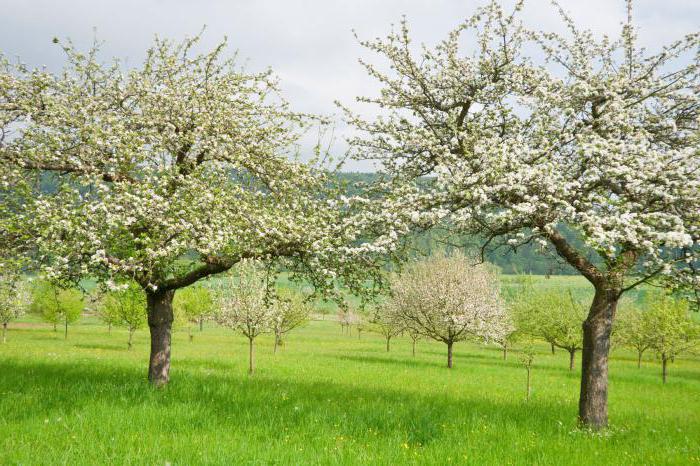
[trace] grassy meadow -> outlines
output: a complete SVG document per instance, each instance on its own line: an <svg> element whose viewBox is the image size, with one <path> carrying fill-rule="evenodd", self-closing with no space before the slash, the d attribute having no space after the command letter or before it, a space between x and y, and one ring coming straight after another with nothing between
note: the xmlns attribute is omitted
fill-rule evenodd
<svg viewBox="0 0 700 466"><path fill-rule="evenodd" d="M22 321L11 324L7 344L0 346L0 464L324 464L585 464L700 464L700 357L691 355L675 359L667 385L662 385L660 364L647 354L642 368L637 370L635 354L616 348L610 366L610 429L598 434L576 428L579 370L568 371L568 355L562 350L553 355L546 344L539 345L532 375L532 397L525 401L525 369L519 364L517 348L503 361L500 348L464 342L455 346L455 368L447 370L444 345L420 340L416 357L412 357L409 337L393 340L389 354L381 337L367 333L343 335L339 324L320 319L292 332L279 352L272 355L272 336L257 339L257 373L247 376L247 340L211 323L190 342L184 329L174 333L171 383L164 389L152 389L146 381L149 342L146 328L137 332L133 350L126 350L127 332L116 328L108 335L107 328L89 316L70 328L68 341L31 315ZM585 283L572 276L539 281L540 286L574 286L582 293L588 292Z"/></svg>

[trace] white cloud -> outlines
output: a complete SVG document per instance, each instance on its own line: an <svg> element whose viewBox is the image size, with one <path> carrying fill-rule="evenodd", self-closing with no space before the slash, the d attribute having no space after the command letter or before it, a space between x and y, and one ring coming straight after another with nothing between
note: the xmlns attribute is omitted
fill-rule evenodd
<svg viewBox="0 0 700 466"><path fill-rule="evenodd" d="M58 68L62 62L61 49L51 44L53 36L72 38L78 45L87 47L93 37L93 27L97 29L97 36L106 42L105 54L128 58L129 64L138 62L155 34L175 38L195 34L206 24L205 45L211 45L226 35L242 57L247 58L250 67L257 69L271 66L281 78L286 95L298 110L337 114L333 104L334 98L351 104L355 95L372 93L376 86L364 73L356 59L364 54L352 34L353 28L362 39L385 35L404 14L410 22L416 42L435 43L484 1L462 0L228 0L204 0L195 2L183 0L32 0L0 0L0 44L5 55L19 56L27 63ZM652 48L695 30L700 22L700 3L696 0L636 0L634 17L641 28L641 42ZM624 0L561 0L561 4L579 23L599 33L616 33L625 17ZM561 25L547 0L529 0L525 11L528 24L541 28L561 30ZM362 169L369 166L355 163L349 168ZM338 133L344 133L344 127L339 123ZM341 153L344 149L339 143L337 150Z"/></svg>

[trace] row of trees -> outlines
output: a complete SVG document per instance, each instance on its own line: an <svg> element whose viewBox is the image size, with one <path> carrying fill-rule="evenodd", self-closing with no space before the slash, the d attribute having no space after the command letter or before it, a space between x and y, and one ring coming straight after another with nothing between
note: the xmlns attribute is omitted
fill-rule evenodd
<svg viewBox="0 0 700 466"><path fill-rule="evenodd" d="M447 366L452 368L452 347L454 343L468 339L496 343L502 347L504 360L514 343L524 340L525 348L533 338L550 343L553 355L556 347L565 350L569 356L569 371L575 368L576 353L583 349L583 324L587 313L586 306L568 289L545 290L535 287L530 276L520 276L516 281L516 285L507 291L504 301L499 294L500 283L492 268L484 265L475 266L473 261L459 254L439 255L411 264L400 274L395 275L391 281L390 298L374 309L366 323L360 315L344 309L339 314L339 322L345 330L356 324L358 335L365 329L383 336L388 352L392 338L407 333L412 340L414 356L416 340L423 337L447 344ZM681 353L697 345L700 340L700 325L691 318L688 301L660 292L648 294L641 307L632 302L624 302L613 330L613 344L630 348L638 353L638 366L645 350L654 350L662 361L662 379L666 383L668 363Z"/></svg>
<svg viewBox="0 0 700 466"><path fill-rule="evenodd" d="M536 244L557 255L592 284L596 292L584 322L579 416L582 423L595 428L607 425L607 362L617 304L625 293L648 280L692 294L700 287L700 183L698 79L700 34L691 34L651 54L638 46L628 0L629 18L618 38L596 39L559 8L567 35L532 30L521 21L522 1L509 13L494 0L458 26L438 46L414 52L406 22L385 38L360 43L386 60L386 69L374 60L365 63L368 74L380 81L380 95L358 99L377 107L369 120L347 110L347 121L358 130L350 141L356 158L378 162L383 172L378 181L358 195L346 197L322 164L300 162L296 157L300 136L320 119L290 111L271 73L246 73L224 56L224 43L205 55L193 53L198 37L178 44L159 39L147 52L143 65L125 71L121 63L104 64L95 48L84 54L64 44L68 64L59 74L0 59L0 242L9 254L30 256L51 280L74 282L87 275L109 285L114 278L136 281L145 296L151 343L148 377L155 386L168 383L175 292L209 276L223 273L245 258L277 260L294 273L305 276L319 292L336 297L340 285L363 295L377 290L366 282L382 280L382 264L387 257L398 258L407 232L437 228L480 239L482 250ZM56 181L52 193L39 189L46 178ZM460 47L467 42L475 47L467 54Z"/></svg>

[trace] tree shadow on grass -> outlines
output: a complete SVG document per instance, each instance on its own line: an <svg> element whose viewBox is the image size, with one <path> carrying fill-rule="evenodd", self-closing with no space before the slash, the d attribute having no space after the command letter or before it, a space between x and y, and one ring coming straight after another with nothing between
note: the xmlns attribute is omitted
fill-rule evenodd
<svg viewBox="0 0 700 466"><path fill-rule="evenodd" d="M16 361L0 361L0 390L5 400L12 400L12 406L0 404L0 413L7 424L35 418L40 423L45 417L103 409L129 412L124 418L136 423L144 411L160 410L168 432L188 432L197 427L234 430L263 429L270 438L280 439L287 429L302 432L339 432L347 436L365 436L369 430L387 438L404 438L409 443L426 445L444 435L442 427L458 421L467 425L489 419L490 423L516 424L520 428L529 430L555 429L558 420L572 417L572 411L557 404L541 400L525 403L521 400L496 403L485 398L459 399L440 394L424 395L395 388L373 388L351 383L317 382L275 377L268 373L251 377L240 375L204 375L186 370L174 370L171 384L163 389L152 389L144 379L143 371L94 363L62 363L22 362Z"/></svg>

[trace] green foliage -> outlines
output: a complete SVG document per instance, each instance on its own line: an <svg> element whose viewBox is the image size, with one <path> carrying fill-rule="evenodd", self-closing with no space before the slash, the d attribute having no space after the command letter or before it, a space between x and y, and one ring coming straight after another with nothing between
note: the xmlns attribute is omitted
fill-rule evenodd
<svg viewBox="0 0 700 466"><path fill-rule="evenodd" d="M697 345L700 338L700 326L690 318L688 302L684 300L680 300L668 295L659 293L649 303L650 308L646 317L648 321L648 335L651 348L655 351L662 361L664 383L666 379L666 367L668 362L673 360L681 353Z"/></svg>
<svg viewBox="0 0 700 466"><path fill-rule="evenodd" d="M144 292L135 282L129 282L124 288L108 292L104 298L100 314L105 322L114 325L126 327L129 331L129 338L128 347L131 348L133 332L138 329L144 326L146 322L146 301Z"/></svg>
<svg viewBox="0 0 700 466"><path fill-rule="evenodd" d="M582 324L586 317L588 311L586 305L576 300L570 290L560 290L556 292L540 290L529 287L520 297L514 305L514 313L518 328L521 332L536 338L540 338L553 345L569 351L582 349Z"/></svg>
<svg viewBox="0 0 700 466"><path fill-rule="evenodd" d="M35 313L41 316L44 321L56 325L61 323L65 325L65 335L67 339L68 324L75 322L79 319L84 307L83 295L78 289L60 287L55 284L45 280L37 280L32 289L32 301L30 306L31 312Z"/></svg>
<svg viewBox="0 0 700 466"><path fill-rule="evenodd" d="M213 316L214 310L214 303L212 294L209 288L194 285L181 289L176 292L173 304L175 314L176 324L180 326L187 326L191 341L193 338L193 334L192 330L195 325L202 325L203 321Z"/></svg>

